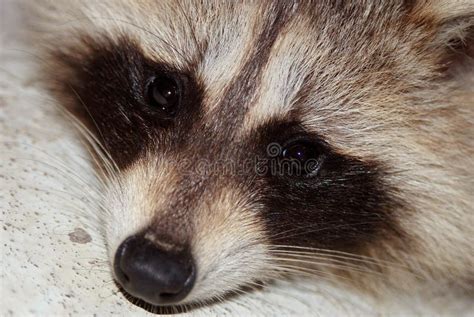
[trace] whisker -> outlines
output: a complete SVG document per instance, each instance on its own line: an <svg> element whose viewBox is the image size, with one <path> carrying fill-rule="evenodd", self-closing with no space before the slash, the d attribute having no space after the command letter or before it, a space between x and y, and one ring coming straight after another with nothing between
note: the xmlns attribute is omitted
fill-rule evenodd
<svg viewBox="0 0 474 317"><path fill-rule="evenodd" d="M373 257L347 252L337 250L309 247L289 245L268 245L268 249L276 251L286 251L295 252L312 255L316 253L327 253L339 255L343 257L345 256L354 259L361 259L375 262L376 265L380 263L390 265L397 265L403 268L410 268L400 263L386 260L378 259L374 259Z"/></svg>
<svg viewBox="0 0 474 317"><path fill-rule="evenodd" d="M101 188L95 186L91 184L84 179L82 177L66 166L61 166L69 170L65 172L62 170L55 166L37 159L27 158L16 157L15 160L20 161L25 161L34 162L42 165L56 172L62 176L66 179L71 181L79 187L76 188L84 189L83 187L90 190L90 192L85 194L93 194L99 197L103 197L103 194L101 192Z"/></svg>
<svg viewBox="0 0 474 317"><path fill-rule="evenodd" d="M373 274L385 279L385 275L383 273L363 267L355 265L350 265L346 263L341 261L330 260L329 259L330 263L322 261L310 260L297 259L289 258L276 257L272 260L279 261L307 264L316 265L322 267L326 267L344 270L345 271L350 271L362 273ZM323 258L318 259L321 260L328 260Z"/></svg>
<svg viewBox="0 0 474 317"><path fill-rule="evenodd" d="M343 276L335 273L317 269L310 269L292 265L277 265L273 269L277 271L281 271L283 273L291 273L295 274L299 276L304 276L321 279L331 282L335 282L335 278L343 280L351 281L351 279L346 276Z"/></svg>
<svg viewBox="0 0 474 317"><path fill-rule="evenodd" d="M75 89L70 85L68 83L68 86L73 92L76 96L87 112L89 116L94 124L102 139L104 140L104 138L102 132L97 123L91 114L89 109ZM109 150L107 147L106 143L101 142L95 138L95 144L99 145L107 156L108 157L108 162L112 163L115 170L115 172L119 170L118 166L112 157ZM83 131L88 131L91 137L94 134L87 129L85 130L80 130ZM85 127L83 123L81 122L81 127L83 128ZM70 112L68 113L71 114L73 118L75 118ZM64 108L61 108L66 111L68 111ZM78 120L74 122L80 122L79 120ZM107 160L104 160L104 162L107 162Z"/></svg>
<svg viewBox="0 0 474 317"><path fill-rule="evenodd" d="M376 223L379 223L379 221L364 221L366 222L351 223L334 226L328 226L320 228L316 228L312 230L308 230L299 232L296 231L303 229L304 228L310 228L314 226L319 226L319 224L310 224L300 227L296 228L270 236L271 239L282 239L293 238L293 237L307 234L312 233L319 232L336 229L351 227L360 225L364 225ZM288 232L297 232L290 235L287 235ZM340 223L336 221L333 222L328 222L328 224L335 223Z"/></svg>
<svg viewBox="0 0 474 317"><path fill-rule="evenodd" d="M103 163L109 167L109 172L115 171L119 170L117 165L110 154L110 153L91 131L77 118L67 109L65 107L59 106L57 102L53 99L49 98L44 98L50 101L52 100L51 104L64 115L71 120L76 128L81 127L77 130L83 135L99 156L102 159ZM37 55L30 52L19 49L13 49L13 50L22 52L22 53L30 55L38 60L47 67L49 67L49 63L44 59ZM84 108L90 116L90 112L88 108L69 82L66 82L67 87L75 94ZM93 118L91 117L99 133L101 134L100 130ZM102 150L100 151L96 150L98 146ZM106 155L108 159L106 160L102 153ZM113 164L114 169L109 164ZM115 175L115 172L110 174ZM91 142L92 139L95 142ZM101 167L100 163L98 166Z"/></svg>
<svg viewBox="0 0 474 317"><path fill-rule="evenodd" d="M356 255L352 256L344 256L336 254L313 253L309 252L304 252L282 251L274 250L270 252L272 253L289 256L293 256L302 258L306 258L310 259L315 258L327 258L344 260L352 262L359 262L365 264L369 264L382 267L392 268L404 270L409 268L398 263L393 262L384 263L383 261L374 259L370 260L362 258L360 258Z"/></svg>

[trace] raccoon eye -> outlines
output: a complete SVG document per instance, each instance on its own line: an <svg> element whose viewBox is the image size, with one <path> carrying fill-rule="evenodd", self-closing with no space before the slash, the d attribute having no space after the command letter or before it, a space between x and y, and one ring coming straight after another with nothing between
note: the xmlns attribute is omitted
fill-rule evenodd
<svg viewBox="0 0 474 317"><path fill-rule="evenodd" d="M147 97L149 105L158 110L169 116L173 116L176 112L180 101L180 91L179 86L177 82L174 78L165 75L161 75L156 77L152 79L148 86Z"/></svg>
<svg viewBox="0 0 474 317"><path fill-rule="evenodd" d="M319 146L315 144L308 142L297 142L288 145L282 149L281 154L281 162L285 172L292 176L306 176L311 174L317 171L321 163L322 159L322 152Z"/></svg>

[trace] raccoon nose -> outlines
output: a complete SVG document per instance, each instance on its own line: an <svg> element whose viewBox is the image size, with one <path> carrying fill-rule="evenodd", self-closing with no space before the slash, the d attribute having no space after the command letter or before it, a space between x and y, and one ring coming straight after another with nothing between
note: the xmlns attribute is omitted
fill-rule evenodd
<svg viewBox="0 0 474 317"><path fill-rule="evenodd" d="M174 252L164 250L156 245L151 241L140 235L128 237L119 247L115 255L114 264L114 269L117 280L128 293L149 303L155 305L166 305L179 302L187 296L194 285L196 272L191 254L187 251Z"/></svg>

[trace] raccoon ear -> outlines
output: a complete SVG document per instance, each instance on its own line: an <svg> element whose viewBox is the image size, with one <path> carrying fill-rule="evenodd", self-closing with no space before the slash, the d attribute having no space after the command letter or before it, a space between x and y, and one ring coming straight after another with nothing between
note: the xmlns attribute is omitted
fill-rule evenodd
<svg viewBox="0 0 474 317"><path fill-rule="evenodd" d="M437 63L440 71L449 76L461 68L469 68L474 71L474 0L421 0L421 14L433 21L435 28L435 33L429 48L434 53L438 55Z"/></svg>

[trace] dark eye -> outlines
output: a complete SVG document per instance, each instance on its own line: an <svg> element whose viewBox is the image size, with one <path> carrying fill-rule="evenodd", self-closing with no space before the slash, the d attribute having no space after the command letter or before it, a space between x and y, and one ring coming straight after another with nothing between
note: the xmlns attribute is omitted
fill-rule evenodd
<svg viewBox="0 0 474 317"><path fill-rule="evenodd" d="M305 176L317 171L321 163L322 159L322 152L321 147L315 144L308 142L295 142L283 148L281 154L281 165L284 171L292 176Z"/></svg>
<svg viewBox="0 0 474 317"><path fill-rule="evenodd" d="M181 94L179 86L176 80L172 77L162 75L164 76L158 76L153 79L148 86L147 96L149 105L169 116L171 116L175 114L179 105L180 101Z"/></svg>

